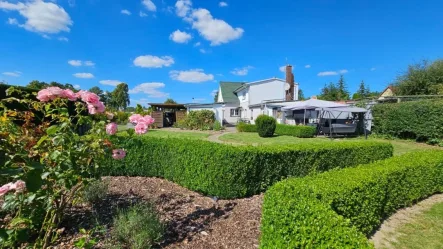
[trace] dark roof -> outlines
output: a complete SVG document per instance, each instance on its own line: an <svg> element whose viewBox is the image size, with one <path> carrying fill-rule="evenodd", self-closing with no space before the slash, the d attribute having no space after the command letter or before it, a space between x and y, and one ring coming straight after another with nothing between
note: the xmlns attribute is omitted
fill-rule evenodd
<svg viewBox="0 0 443 249"><path fill-rule="evenodd" d="M185 106L184 104L173 104L157 103L149 103L147 104L153 107L168 108L183 108L184 110Z"/></svg>
<svg viewBox="0 0 443 249"><path fill-rule="evenodd" d="M242 82L220 82L220 87L223 99L224 102L231 103L238 103L239 101L237 95L233 92L240 87L246 83Z"/></svg>

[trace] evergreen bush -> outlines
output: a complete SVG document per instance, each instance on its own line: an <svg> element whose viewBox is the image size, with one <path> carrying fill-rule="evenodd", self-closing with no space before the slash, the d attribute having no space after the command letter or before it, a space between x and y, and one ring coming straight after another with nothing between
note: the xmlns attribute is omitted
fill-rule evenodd
<svg viewBox="0 0 443 249"><path fill-rule="evenodd" d="M265 115L259 115L255 121L255 122L257 126L257 130L260 137L272 137L274 134L276 127L276 120L272 117Z"/></svg>

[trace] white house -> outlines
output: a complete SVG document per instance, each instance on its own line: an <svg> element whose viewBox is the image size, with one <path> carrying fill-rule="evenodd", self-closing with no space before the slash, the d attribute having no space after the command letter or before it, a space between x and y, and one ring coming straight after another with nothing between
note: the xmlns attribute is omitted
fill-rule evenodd
<svg viewBox="0 0 443 249"><path fill-rule="evenodd" d="M294 77L292 71L292 66L288 65L286 68L286 79L271 78L252 82L220 82L219 86L217 102L208 104L190 104L186 105L188 111L203 110L212 110L215 114L217 120L226 124L235 124L240 120L247 120L253 123L259 114L267 114L281 120L279 109L287 104L298 100L298 84L294 84Z"/></svg>

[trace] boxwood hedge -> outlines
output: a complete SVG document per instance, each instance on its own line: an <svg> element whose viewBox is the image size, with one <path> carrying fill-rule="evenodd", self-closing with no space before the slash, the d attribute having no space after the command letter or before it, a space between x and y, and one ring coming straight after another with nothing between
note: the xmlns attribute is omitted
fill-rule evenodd
<svg viewBox="0 0 443 249"><path fill-rule="evenodd" d="M383 219L389 216L396 210L403 207L412 205L416 201L443 190L443 151L428 151L411 153L366 165L341 170L337 170L303 178L293 178L282 181L276 184L267 191L264 198L260 248L373 248L366 237L372 233L381 223Z"/></svg>
<svg viewBox="0 0 443 249"><path fill-rule="evenodd" d="M291 125L277 124L276 130L275 133L279 135L285 135L297 137L302 138L309 138L313 137L316 133L316 128L312 126L299 126Z"/></svg>
<svg viewBox="0 0 443 249"><path fill-rule="evenodd" d="M420 101L416 101L387 104L379 104L374 106L372 112L374 119L374 132L378 134L382 134L400 138L411 138L420 141L426 141L433 138L443 138L443 110L443 100L422 100Z"/></svg>
<svg viewBox="0 0 443 249"><path fill-rule="evenodd" d="M168 138L138 137L123 137L119 145L127 151L127 157L121 161L110 159L103 164L107 166L103 174L112 175L162 177L195 191L223 198L245 197L262 192L274 183L288 176L305 176L312 173L325 171L335 168L349 167L391 157L393 152L392 144L372 141L351 141L323 144L313 144L309 143L289 146L234 146L214 143L206 141Z"/></svg>
<svg viewBox="0 0 443 249"><path fill-rule="evenodd" d="M257 132L257 126L253 124L249 124L242 122L241 122L237 124L236 128L238 132Z"/></svg>

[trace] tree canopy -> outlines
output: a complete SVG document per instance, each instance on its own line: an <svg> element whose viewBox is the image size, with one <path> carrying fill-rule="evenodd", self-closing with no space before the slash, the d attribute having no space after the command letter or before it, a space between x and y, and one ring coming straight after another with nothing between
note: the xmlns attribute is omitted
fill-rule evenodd
<svg viewBox="0 0 443 249"><path fill-rule="evenodd" d="M68 83L64 84L53 81L49 83L43 81L33 80L27 84L27 87L38 90L40 90L44 88L52 86L59 87L63 89L70 89L75 92L79 91L72 86L74 85Z"/></svg>
<svg viewBox="0 0 443 249"><path fill-rule="evenodd" d="M165 100L164 104L176 104L178 103L171 98L169 98Z"/></svg>
<svg viewBox="0 0 443 249"><path fill-rule="evenodd" d="M113 107L117 109L126 109L129 104L130 104L129 93L128 94L129 89L128 85L125 83L121 83L111 92L110 97L111 98L110 105Z"/></svg>
<svg viewBox="0 0 443 249"><path fill-rule="evenodd" d="M401 75L397 77L394 83L395 95L436 95L443 94L443 60L437 60L431 63L425 60L420 63L409 65L407 71Z"/></svg>
<svg viewBox="0 0 443 249"><path fill-rule="evenodd" d="M214 96L214 103L217 103L218 102L218 98L219 92L217 91Z"/></svg>
<svg viewBox="0 0 443 249"><path fill-rule="evenodd" d="M299 89L298 92L298 100L305 100L305 97L303 92L302 89Z"/></svg>

